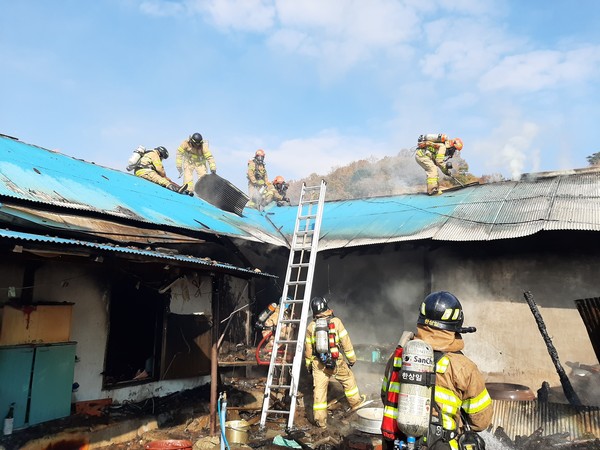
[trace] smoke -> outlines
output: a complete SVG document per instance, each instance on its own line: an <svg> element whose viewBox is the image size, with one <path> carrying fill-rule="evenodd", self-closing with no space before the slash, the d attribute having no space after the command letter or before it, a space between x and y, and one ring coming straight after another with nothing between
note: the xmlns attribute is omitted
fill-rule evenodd
<svg viewBox="0 0 600 450"><path fill-rule="evenodd" d="M521 122L511 119L506 121L498 128L493 131L491 137L484 142L477 143L477 145L485 155L489 155L492 167L487 168L496 171L503 168L509 170L512 180L519 180L525 169L526 165L530 166L530 171L534 171L538 170L540 163L540 150L533 147L534 140L539 133L539 128L535 123L529 122Z"/></svg>

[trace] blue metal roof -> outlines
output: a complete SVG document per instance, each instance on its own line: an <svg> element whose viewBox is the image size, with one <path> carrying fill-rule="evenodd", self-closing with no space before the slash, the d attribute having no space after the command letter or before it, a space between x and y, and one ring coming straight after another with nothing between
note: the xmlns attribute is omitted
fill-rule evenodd
<svg viewBox="0 0 600 450"><path fill-rule="evenodd" d="M167 262L174 261L188 265L195 265L206 266L239 273L245 273L249 275L277 278L273 275L244 268L240 268L230 264L217 262L208 258L200 258L184 255L176 255L153 251L113 245L100 244L91 242L74 239L67 239L28 233L5 230L0 230L0 238L7 238L16 240L49 244L59 244L63 246L76 247L83 247L101 251L121 253L136 255L159 259Z"/></svg>
<svg viewBox="0 0 600 450"><path fill-rule="evenodd" d="M319 251L331 249L383 243L425 239L449 241L482 241L523 237L545 230L577 230L600 231L600 168L588 168L559 172L551 172L525 176L519 181L510 181L470 186L431 197L424 193L341 201L325 202L319 244ZM281 226L281 232L290 236L293 232L296 212L296 208L270 208L268 212L273 222Z"/></svg>
<svg viewBox="0 0 600 450"><path fill-rule="evenodd" d="M178 194L156 184L130 174L77 159L0 135L0 195L22 200L82 211L93 212L115 217L153 224L235 237L282 246L286 244L266 218L257 211L249 208L245 209L243 218L215 207L199 198Z"/></svg>
<svg viewBox="0 0 600 450"><path fill-rule="evenodd" d="M444 192L443 195L431 197L423 193L340 201L325 202L319 250L425 239L452 241L482 241L523 237L545 230L577 230L600 231L600 168L587 168L560 172L551 172L526 175L521 180L477 185ZM82 210L164 226L230 236L280 246L289 246L298 210L295 206L271 207L262 212L245 207L243 217L219 209L200 199L177 194L153 183L123 172L99 166L5 137L0 137L0 195L77 210Z"/></svg>

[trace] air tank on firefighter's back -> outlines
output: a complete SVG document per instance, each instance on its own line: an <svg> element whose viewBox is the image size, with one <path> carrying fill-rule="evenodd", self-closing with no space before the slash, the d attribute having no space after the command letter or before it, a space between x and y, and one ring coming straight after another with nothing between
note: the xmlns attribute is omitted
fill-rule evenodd
<svg viewBox="0 0 600 450"><path fill-rule="evenodd" d="M318 318L315 323L315 348L318 353L325 354L329 352L328 324L326 318Z"/></svg>
<svg viewBox="0 0 600 450"><path fill-rule="evenodd" d="M434 373L434 352L430 345L419 339L413 339L407 343L403 350L402 365L400 373L400 389L398 403L398 416L397 421L399 429L408 436L420 437L426 435L429 427L431 404L431 386L427 386L428 373Z"/></svg>
<svg viewBox="0 0 600 450"><path fill-rule="evenodd" d="M442 143L448 140L448 136L440 133L441 134L423 134L419 136L418 141L419 142L428 141L436 143Z"/></svg>

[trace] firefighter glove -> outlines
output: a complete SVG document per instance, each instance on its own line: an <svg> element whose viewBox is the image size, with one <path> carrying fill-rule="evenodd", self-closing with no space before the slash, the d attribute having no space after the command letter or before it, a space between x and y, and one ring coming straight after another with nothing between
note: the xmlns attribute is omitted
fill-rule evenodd
<svg viewBox="0 0 600 450"><path fill-rule="evenodd" d="M348 362L348 366L351 368L354 366L355 362Z"/></svg>
<svg viewBox="0 0 600 450"><path fill-rule="evenodd" d="M216 174L217 173L216 168L212 168L214 169L211 169L211 173L214 174Z"/></svg>
<svg viewBox="0 0 600 450"><path fill-rule="evenodd" d="M446 165L446 167L448 170L453 168L453 166L451 162L447 162Z"/></svg>
<svg viewBox="0 0 600 450"><path fill-rule="evenodd" d="M265 184L265 181L263 180L257 180L257 184L261 186Z"/></svg>

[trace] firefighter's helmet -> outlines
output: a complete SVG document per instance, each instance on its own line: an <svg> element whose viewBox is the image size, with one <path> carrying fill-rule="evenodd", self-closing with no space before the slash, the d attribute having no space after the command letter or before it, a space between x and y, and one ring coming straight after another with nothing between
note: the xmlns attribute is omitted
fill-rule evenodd
<svg viewBox="0 0 600 450"><path fill-rule="evenodd" d="M423 325L427 325L439 329L451 331L460 332L464 320L462 307L460 301L452 293L445 291L438 291L430 294L426 297L421 305L420 311L417 323Z"/></svg>
<svg viewBox="0 0 600 450"><path fill-rule="evenodd" d="M273 181L273 184L276 185L282 184L286 182L282 176L276 176Z"/></svg>
<svg viewBox="0 0 600 450"><path fill-rule="evenodd" d="M264 150L260 149L258 149L255 153L254 159L258 162L261 163L264 161L265 154Z"/></svg>
<svg viewBox="0 0 600 450"><path fill-rule="evenodd" d="M155 149L159 154L162 159L166 159L169 157L169 153L167 149L163 146L158 146L160 147L156 147Z"/></svg>
<svg viewBox="0 0 600 450"><path fill-rule="evenodd" d="M458 138L456 138L452 140L452 145L456 150L461 151L463 147L463 143L462 139Z"/></svg>
<svg viewBox="0 0 600 450"><path fill-rule="evenodd" d="M202 144L203 140L203 138L201 134L199 133L195 133L190 136L190 142L194 147L198 147Z"/></svg>
<svg viewBox="0 0 600 450"><path fill-rule="evenodd" d="M314 317L318 314L322 313L329 309L328 306L327 300L323 297L315 297L311 299L311 301L310 305Z"/></svg>

